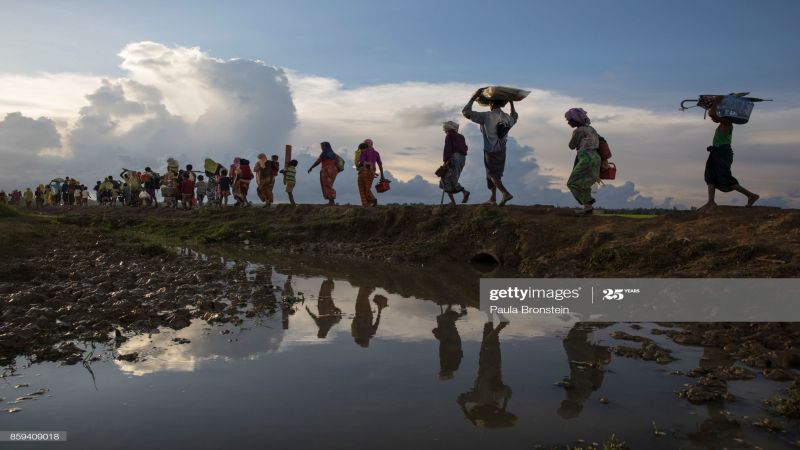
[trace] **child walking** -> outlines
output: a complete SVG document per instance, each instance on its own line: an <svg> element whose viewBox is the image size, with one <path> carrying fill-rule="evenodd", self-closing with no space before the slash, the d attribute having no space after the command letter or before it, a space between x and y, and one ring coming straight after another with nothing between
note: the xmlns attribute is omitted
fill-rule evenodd
<svg viewBox="0 0 800 450"><path fill-rule="evenodd" d="M190 174L186 173L180 185L180 190L182 197L183 208L187 210L191 210L192 206L195 188L194 183Z"/></svg>
<svg viewBox="0 0 800 450"><path fill-rule="evenodd" d="M221 202L226 206L228 205L228 199L230 195L231 183L231 179L228 175L228 170L224 168L221 172L219 183L220 197Z"/></svg>
<svg viewBox="0 0 800 450"><path fill-rule="evenodd" d="M197 202L198 207L202 207L204 199L206 195L207 189L207 184L204 180L204 175L198 175L197 178L196 188Z"/></svg>
<svg viewBox="0 0 800 450"><path fill-rule="evenodd" d="M293 190L295 186L296 178L296 168L299 161L292 159L286 169L279 171L284 175L283 180L285 187L285 191L287 192L291 205L294 206L296 205L293 195Z"/></svg>

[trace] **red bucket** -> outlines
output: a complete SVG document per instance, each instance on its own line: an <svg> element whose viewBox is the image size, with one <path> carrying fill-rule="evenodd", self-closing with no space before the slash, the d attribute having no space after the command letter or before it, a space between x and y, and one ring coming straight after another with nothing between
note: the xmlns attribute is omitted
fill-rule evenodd
<svg viewBox="0 0 800 450"><path fill-rule="evenodd" d="M616 167L615 163L608 163L608 167L604 168L601 168L600 172L600 176L599 176L601 180L614 180L616 176Z"/></svg>
<svg viewBox="0 0 800 450"><path fill-rule="evenodd" d="M376 190L378 193L382 193L387 191L390 190L390 181L385 179L380 181L376 184Z"/></svg>

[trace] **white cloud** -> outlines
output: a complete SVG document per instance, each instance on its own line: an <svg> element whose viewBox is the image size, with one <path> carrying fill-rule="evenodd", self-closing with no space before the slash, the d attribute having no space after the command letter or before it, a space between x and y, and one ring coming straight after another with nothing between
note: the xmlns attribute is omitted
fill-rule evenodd
<svg viewBox="0 0 800 450"><path fill-rule="evenodd" d="M68 73L42 73L29 75L6 73L0 73L0 112L4 113L13 112L20 112L30 117L46 116L59 122L77 119L77 112L86 102L85 95L98 87L101 81L101 77Z"/></svg>
<svg viewBox="0 0 800 450"><path fill-rule="evenodd" d="M0 180L6 189L66 175L74 177L88 184L109 174L116 175L121 169L163 165L168 156L177 157L181 162L199 165L206 156L228 161L238 154L249 155L266 148L282 147L296 122L296 115L287 80L282 70L256 61L214 59L195 48L170 47L150 42L128 44L120 53L127 77L96 80L82 88L73 75L67 74L61 82L62 89L80 93L81 102L74 95L62 97L63 106L51 109L46 116L54 117L73 107L56 148L63 146L63 159L43 157L34 152L19 156L14 163L29 168L27 172L19 172L4 164L0 170ZM49 90L56 83L57 75L35 76L20 85L35 92L37 84ZM35 95L34 109L18 108L27 112L47 109L47 103ZM18 104L0 103L3 108L22 106Z"/></svg>

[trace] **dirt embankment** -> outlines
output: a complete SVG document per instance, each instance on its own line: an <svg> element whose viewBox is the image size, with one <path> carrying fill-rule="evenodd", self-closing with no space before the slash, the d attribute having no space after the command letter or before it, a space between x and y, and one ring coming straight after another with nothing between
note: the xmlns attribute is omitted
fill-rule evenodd
<svg viewBox="0 0 800 450"><path fill-rule="evenodd" d="M56 213L55 220L61 224L95 228L121 236L149 241L194 244L244 244L278 252L350 256L390 262L430 263L493 260L522 274L538 277L793 277L800 275L800 211L768 208L720 208L706 212L670 212L650 218L615 216L573 217L570 210L541 206L503 208L475 206L453 208L425 206L391 206L367 209L356 207L329 207L302 205L295 208L286 206L265 210L255 208L193 211L88 208Z"/></svg>

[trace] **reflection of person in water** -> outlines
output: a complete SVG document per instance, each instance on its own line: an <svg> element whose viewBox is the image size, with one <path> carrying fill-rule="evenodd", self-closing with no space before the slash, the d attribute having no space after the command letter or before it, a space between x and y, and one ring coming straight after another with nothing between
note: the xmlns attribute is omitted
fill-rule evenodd
<svg viewBox="0 0 800 450"><path fill-rule="evenodd" d="M373 324L373 313L369 298L375 288L360 287L357 295L355 307L355 315L351 325L351 333L356 343L364 348L368 347L370 339L376 334L380 321L382 310L388 306L388 299L381 295L375 295L373 301L378 307L377 316Z"/></svg>
<svg viewBox="0 0 800 450"><path fill-rule="evenodd" d="M565 386L566 396L557 412L563 419L571 419L576 417L581 413L583 404L593 392L601 386L604 376L604 365L610 361L611 352L608 347L590 343L589 338L594 329L608 326L594 324L576 323L568 333L563 342L570 368L570 375Z"/></svg>
<svg viewBox="0 0 800 450"><path fill-rule="evenodd" d="M482 341L479 356L479 367L478 374L473 387L470 391L459 395L457 401L466 417L476 426L491 428L508 427L513 426L517 419L515 415L505 410L511 397L511 388L503 383L501 369L501 356L499 336L500 331L507 326L509 322L500 322L496 328L491 321L484 325Z"/></svg>
<svg viewBox="0 0 800 450"><path fill-rule="evenodd" d="M282 318L282 327L285 331L289 329L289 319L292 314L294 314L294 310L292 304L286 299L290 299L294 297L294 291L292 287L292 275L288 275L284 283L283 290L283 294L284 300L281 306Z"/></svg>
<svg viewBox="0 0 800 450"><path fill-rule="evenodd" d="M439 342L439 359L440 363L439 380L445 380L452 379L455 371L459 368L463 355L461 339L456 326L456 320L467 313L464 308L460 314L452 310L452 305L448 305L446 310L442 311L440 305L440 310L441 314L437 316L437 327L432 330L433 334Z"/></svg>
<svg viewBox="0 0 800 450"><path fill-rule="evenodd" d="M333 290L335 285L333 279L329 277L321 283L317 304L318 313L316 316L306 305L306 310L314 321L318 328L318 338L322 339L326 338L329 330L341 320L341 310L335 304L332 295Z"/></svg>

